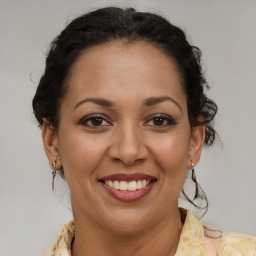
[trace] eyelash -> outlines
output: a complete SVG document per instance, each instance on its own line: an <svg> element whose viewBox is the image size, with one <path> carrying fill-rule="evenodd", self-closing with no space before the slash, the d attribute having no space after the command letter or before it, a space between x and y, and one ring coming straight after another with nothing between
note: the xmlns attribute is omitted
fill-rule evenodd
<svg viewBox="0 0 256 256"><path fill-rule="evenodd" d="M97 128L113 125L103 116L98 114L96 115L92 115L81 119L78 123L78 124L86 126L92 128ZM178 124L177 123L173 118L162 114L157 114L159 115L155 115L143 124L146 126L148 126L163 127L174 125ZM152 124L154 125L149 125L147 124L151 121L155 122L153 121L157 119L161 119L166 123L163 125L158 125ZM106 125L101 125L103 124L97 125L93 125L92 123L93 119L94 121L96 120L99 119L103 121L101 122L105 122L108 124ZM91 123L89 126L88 122L92 122Z"/></svg>
<svg viewBox="0 0 256 256"><path fill-rule="evenodd" d="M101 115L97 114L98 115L94 115L88 116L86 117L81 119L78 123L78 124L86 126L92 128L100 127L105 126L111 126L111 123L110 122L106 120L106 118ZM101 119L103 122L107 122L107 125L94 125L91 123L91 125L88 125L88 122L90 122L97 120L97 119Z"/></svg>
<svg viewBox="0 0 256 256"><path fill-rule="evenodd" d="M167 124L163 125L153 125L151 126L160 127L164 127L174 125L178 124L177 123L172 117L161 114L156 114L158 115L155 115L145 123L149 123L149 121L153 121L157 119L161 119L165 121L164 122ZM147 125L145 126L149 126L151 125Z"/></svg>

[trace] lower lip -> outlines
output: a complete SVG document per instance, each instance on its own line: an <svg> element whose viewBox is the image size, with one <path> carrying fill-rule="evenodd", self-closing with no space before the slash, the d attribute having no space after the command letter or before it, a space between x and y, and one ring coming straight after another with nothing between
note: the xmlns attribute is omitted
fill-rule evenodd
<svg viewBox="0 0 256 256"><path fill-rule="evenodd" d="M150 184L143 188L135 191L124 191L112 188L108 186L103 183L101 183L106 191L112 196L116 199L120 201L127 202L132 202L140 200L142 198L148 194L151 190L155 183L156 182L151 182Z"/></svg>

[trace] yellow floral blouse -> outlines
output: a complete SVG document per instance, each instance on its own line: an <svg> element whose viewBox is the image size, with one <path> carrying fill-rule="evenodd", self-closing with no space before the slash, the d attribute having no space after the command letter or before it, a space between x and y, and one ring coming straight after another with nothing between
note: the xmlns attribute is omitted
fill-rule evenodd
<svg viewBox="0 0 256 256"><path fill-rule="evenodd" d="M180 239L177 250L175 256L207 256L204 229L201 223L195 218L191 212L187 211L185 222L181 234ZM244 234L227 232L224 232L222 235L220 246L216 246L216 255L221 256L256 256L256 237ZM70 221L68 224L64 225L63 230L59 233L58 237L57 242L49 247L41 256L71 256L71 244L75 234L75 228L74 221Z"/></svg>

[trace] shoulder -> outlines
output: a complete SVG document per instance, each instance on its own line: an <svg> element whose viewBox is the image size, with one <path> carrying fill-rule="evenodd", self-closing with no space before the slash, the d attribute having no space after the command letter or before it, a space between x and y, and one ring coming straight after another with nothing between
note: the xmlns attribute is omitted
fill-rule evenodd
<svg viewBox="0 0 256 256"><path fill-rule="evenodd" d="M70 221L68 224L64 225L64 226L62 230L58 235L58 237L56 243L50 246L42 255L43 256L52 256L57 255L70 256L71 254L71 246L75 233L75 228L74 221Z"/></svg>
<svg viewBox="0 0 256 256"><path fill-rule="evenodd" d="M256 237L250 235L238 233L228 232L224 232L222 237L221 246L221 255L226 256L224 255L241 256L256 256Z"/></svg>
<svg viewBox="0 0 256 256"><path fill-rule="evenodd" d="M43 254L40 256L54 256L55 250L55 246L56 248L55 244L52 244L51 246L46 249L48 250L45 250Z"/></svg>
<svg viewBox="0 0 256 256"><path fill-rule="evenodd" d="M223 232L221 236L222 237L215 238L205 235L205 241L206 255L209 256L213 256L217 255L222 256L230 256L228 255L237 256L256 256L256 237L245 234L228 232Z"/></svg>

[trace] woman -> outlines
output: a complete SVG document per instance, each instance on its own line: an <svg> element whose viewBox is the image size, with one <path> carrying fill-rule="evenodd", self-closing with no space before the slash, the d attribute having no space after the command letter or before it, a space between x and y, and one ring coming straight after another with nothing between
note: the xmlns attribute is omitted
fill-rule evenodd
<svg viewBox="0 0 256 256"><path fill-rule="evenodd" d="M256 255L256 238L246 235L225 233L218 239L207 237L201 224L190 212L178 207L178 198L189 169L196 188L192 200L184 193L185 197L194 205L197 199L207 201L197 182L194 169L200 158L202 147L212 145L215 139L215 133L212 123L217 110L216 104L206 97L204 90L207 86L200 64L200 50L188 43L183 32L158 15L137 12L133 9L105 8L81 16L70 23L52 44L46 62L45 74L41 78L33 103L34 113L42 129L44 147L52 169L54 189L54 178L57 172L68 182L74 220L65 225L56 242L42 255L128 255L218 255Z"/></svg>

